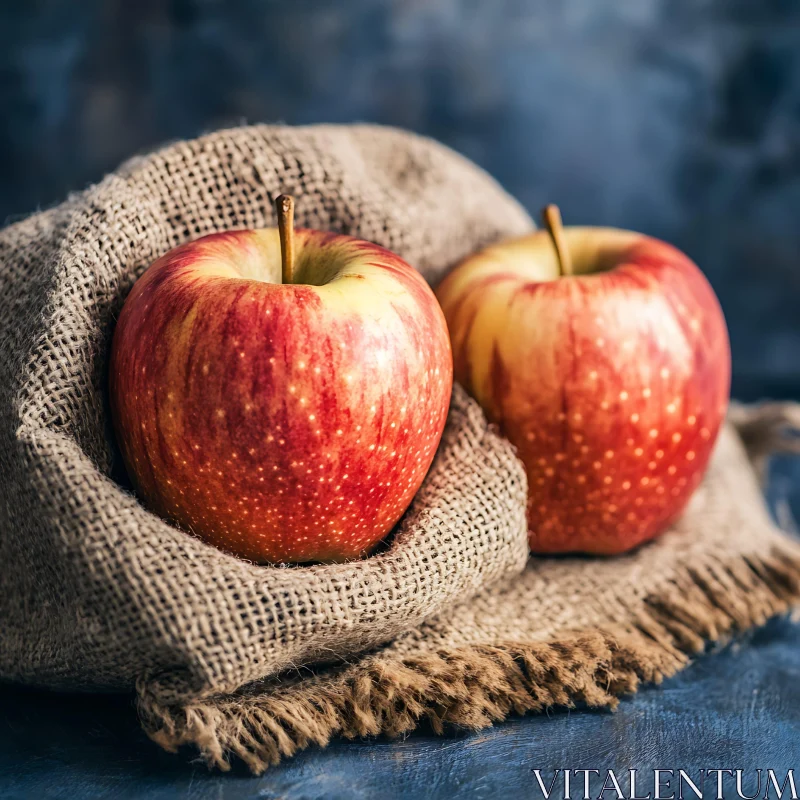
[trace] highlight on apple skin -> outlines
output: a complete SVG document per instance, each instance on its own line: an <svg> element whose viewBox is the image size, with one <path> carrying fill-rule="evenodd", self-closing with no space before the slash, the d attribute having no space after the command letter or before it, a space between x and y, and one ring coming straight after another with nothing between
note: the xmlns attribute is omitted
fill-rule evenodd
<svg viewBox="0 0 800 800"><path fill-rule="evenodd" d="M513 443L525 465L529 484L528 513L530 547L536 553L620 554L658 535L680 514L702 478L727 409L730 383L730 349L726 326L717 298L702 273L687 256L668 244L640 234L608 228L561 228L556 222L553 235L546 230L493 246L464 261L436 290L450 329L457 381L461 382Z"/></svg>
<svg viewBox="0 0 800 800"><path fill-rule="evenodd" d="M301 229L294 233L292 283L282 283L281 236L275 228L212 234L174 249L156 261L137 281L125 303L113 337L110 371L112 416L126 466L141 497L150 508L213 545L256 562L339 561L367 554L395 525L415 495L431 463L444 428L452 386L452 359L445 321L434 295L418 273L394 254L374 244L346 236Z"/></svg>

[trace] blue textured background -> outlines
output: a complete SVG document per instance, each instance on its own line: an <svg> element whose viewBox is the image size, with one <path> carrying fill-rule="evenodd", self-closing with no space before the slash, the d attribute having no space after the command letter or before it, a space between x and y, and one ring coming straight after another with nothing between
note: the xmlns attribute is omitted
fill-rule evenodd
<svg viewBox="0 0 800 800"><path fill-rule="evenodd" d="M438 138L482 164L534 213L546 202L559 202L568 222L631 227L671 240L697 260L716 288L730 324L734 356L734 394L749 400L763 395L800 397L800 0L212 0L0 0L0 222L12 220L84 187L131 155L166 141L241 122L374 121L406 127ZM436 739L419 732L403 742L368 741L309 751L257 780L239 770L224 777L160 752L138 730L129 697L73 697L0 685L0 794L3 798L150 797L372 798L533 796L532 768L800 768L800 628L783 620L754 635L748 646L705 658L660 688L650 688L623 704L618 714L560 712L510 721L488 732ZM788 526L800 508L800 461L784 459L776 467L769 494L780 520Z"/></svg>
<svg viewBox="0 0 800 800"><path fill-rule="evenodd" d="M800 395L800 15L798 0L305 0L84 0L80 2L0 0L0 220L25 214L95 180L130 155L169 140L244 121L309 122L367 120L407 127L442 139L489 170L534 213L547 201L559 202L568 222L631 227L668 239L691 254L712 279L730 323L734 353L734 392L739 396Z"/></svg>

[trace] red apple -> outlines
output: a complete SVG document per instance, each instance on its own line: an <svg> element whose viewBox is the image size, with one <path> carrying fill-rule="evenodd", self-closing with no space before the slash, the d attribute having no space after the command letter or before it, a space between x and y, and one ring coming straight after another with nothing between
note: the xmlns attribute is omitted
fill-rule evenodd
<svg viewBox="0 0 800 800"><path fill-rule="evenodd" d="M689 258L667 243L636 233L609 228L561 227L556 207L550 207L551 232L542 231L491 247L467 259L444 280L437 291L450 331L457 379L476 398L518 450L529 480L528 516L530 545L534 552L612 554L626 551L659 534L680 514L703 475L727 407L730 379L730 350L726 326L718 301L704 276Z"/></svg>
<svg viewBox="0 0 800 800"><path fill-rule="evenodd" d="M387 249L351 237L311 230L291 232L289 212L281 229L241 230L209 235L178 247L157 260L136 283L124 305L113 338L110 369L111 410L124 461L140 495L152 509L217 547L257 562L337 561L364 555L391 530L406 509L429 468L444 427L452 386L452 359L444 317L431 290L417 271Z"/></svg>

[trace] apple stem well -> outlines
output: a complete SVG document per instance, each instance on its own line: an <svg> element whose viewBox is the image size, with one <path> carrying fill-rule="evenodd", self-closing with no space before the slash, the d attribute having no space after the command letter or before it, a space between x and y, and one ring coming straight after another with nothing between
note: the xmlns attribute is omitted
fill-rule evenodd
<svg viewBox="0 0 800 800"><path fill-rule="evenodd" d="M290 195L282 194L275 199L281 252L281 278L283 284L292 284L293 278L295 257L294 246L294 200Z"/></svg>
<svg viewBox="0 0 800 800"><path fill-rule="evenodd" d="M560 211L557 205L549 204L543 210L542 215L545 226L550 235L555 249L559 264L559 268L561 276L573 276L573 269L571 256L565 240L562 219Z"/></svg>

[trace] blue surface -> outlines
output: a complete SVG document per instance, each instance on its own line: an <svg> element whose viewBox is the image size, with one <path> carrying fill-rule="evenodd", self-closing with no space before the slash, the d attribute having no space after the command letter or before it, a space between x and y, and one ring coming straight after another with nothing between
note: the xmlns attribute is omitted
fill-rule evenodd
<svg viewBox="0 0 800 800"><path fill-rule="evenodd" d="M372 740L350 743L336 740L327 750L312 749L254 779L239 765L229 774L211 773L187 750L173 756L162 752L139 731L131 697L56 694L0 685L0 798L191 798L263 798L267 800L344 800L410 798L540 797L532 770L540 768L547 779L554 769L614 769L619 776L634 767L649 781L652 769L685 769L692 775L700 769L774 769L779 776L794 768L800 782L800 624L779 619L719 652L707 654L660 687L648 687L622 702L617 712L555 710L548 714L508 720L494 728L473 734L455 733L442 739L420 731L401 741ZM782 457L773 463L767 497L784 527L795 529L794 519L800 517L800 458ZM755 793L751 783L745 783L746 794ZM595 798L602 786L593 784Z"/></svg>
<svg viewBox="0 0 800 800"><path fill-rule="evenodd" d="M684 672L623 702L617 712L560 712L511 720L486 731L440 738L417 733L402 741L335 742L326 751L310 750L255 779L239 767L230 774L209 773L204 766L190 763L188 750L175 757L161 752L138 730L130 698L66 696L9 688L0 689L0 798L50 798L262 798L266 800L358 800L362 798L447 798L540 797L531 769L539 768L547 778L555 768L614 770L621 776L631 767L643 770L645 792L652 768L686 769L691 775L701 768L774 769L779 775L794 767L800 777L800 626L777 620L751 637L748 644L703 657Z"/></svg>

